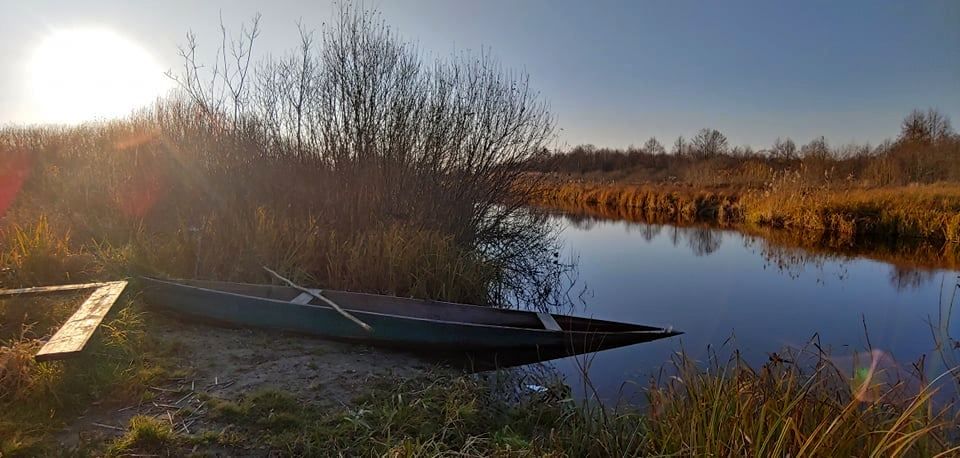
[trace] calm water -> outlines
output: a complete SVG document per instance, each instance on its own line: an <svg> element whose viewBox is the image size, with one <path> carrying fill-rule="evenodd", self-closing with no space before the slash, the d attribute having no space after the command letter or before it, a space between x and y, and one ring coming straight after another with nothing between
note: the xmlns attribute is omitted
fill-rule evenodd
<svg viewBox="0 0 960 458"><path fill-rule="evenodd" d="M589 362L589 376L602 398L633 397L681 347L700 360L706 358L708 346L719 347L730 337L751 364L767 362L769 353L788 347L801 347L818 333L821 344L839 359L866 350L865 321L873 348L882 350L905 368L934 348L928 318L936 321L942 303L948 301L957 281L957 272L941 270L911 270L872 260L819 255L775 246L763 239L731 231L597 220L556 215L551 217L565 226L562 236L569 254L578 258L579 285L588 289L583 298L585 305L574 311L585 316L663 326L671 325L687 333L677 338L596 353ZM571 358L549 362L581 396L583 385L578 364ZM960 335L960 310L948 324L952 336ZM928 372L941 370L928 359Z"/></svg>

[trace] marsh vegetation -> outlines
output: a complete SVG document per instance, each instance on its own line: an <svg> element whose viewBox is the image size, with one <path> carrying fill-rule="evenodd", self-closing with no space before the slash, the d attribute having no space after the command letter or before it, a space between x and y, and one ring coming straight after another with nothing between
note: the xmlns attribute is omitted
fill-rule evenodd
<svg viewBox="0 0 960 458"><path fill-rule="evenodd" d="M581 146L565 152L543 153L526 164L538 181L547 173L550 179L542 182L535 201L562 207L598 206L628 217L682 224L701 222L730 226L783 228L804 238L849 246L862 242L922 240L954 253L960 234L960 138L954 133L946 116L933 109L924 111L916 110L904 119L898 139L877 146L849 145L833 149L822 136L799 148L790 139L778 140L767 150L755 151L747 147L729 147L725 136L716 130L704 129L689 142L679 137L669 155L655 138L642 147L619 150Z"/></svg>
<svg viewBox="0 0 960 458"><path fill-rule="evenodd" d="M303 283L333 288L504 306L550 307L562 301L554 232L544 217L523 207L547 190L529 170L553 170L552 159L538 156L551 140L555 121L525 75L504 69L486 54L430 60L384 24L377 13L347 7L320 32L302 28L298 46L285 55L254 62L251 54L260 30L256 19L224 39L216 61L204 66L197 58L201 44L191 35L181 50L184 67L171 75L181 85L177 93L122 120L89 123L73 127L11 126L0 129L0 281L2 288L115 279L143 274L245 281L265 281L261 266L268 265ZM519 399L503 399L472 377L446 376L372 386L368 395L343 408L314 409L278 392L248 393L238 399L210 399L214 430L185 435L154 417L134 417L119 437L75 451L81 454L157 453L175 456L208 449L241 451L263 446L286 455L327 454L331 448L349 455L515 454L520 455L772 454L815 455L873 453L886 456L951 453L958 437L953 412L930 402L930 389L910 392L891 385L874 388L883 394L866 402L847 378L820 359L811 368L780 360L755 369L737 360L702 367L683 357L676 361L677 379L650 385L650 407L612 410L577 402L560 389ZM156 397L147 387L184 376L174 343L158 341L151 331L151 318L134 290L98 333L92 350L74 362L35 363L31 354L70 313L69 297L41 304L0 300L0 456L56 454L53 434L92 405L113 409ZM705 201L714 213L858 235L862 227L914 234L937 241L955 240L960 220L945 213L958 208L957 190L930 183L908 193L866 190L865 203L837 213L850 201L804 200L795 212L806 217L780 216L770 186L790 186L795 175L816 177L856 159L823 158L826 169L806 172L817 156L770 158L727 156L719 136L705 135L711 147L693 156L644 153L639 158L687 165L732 163L756 180L727 204L723 192L682 200L686 189L668 197L670 212L702 218ZM649 199L633 189L595 198L578 183L575 198L556 190L557 199L630 206ZM929 163L923 154L917 162L903 161L909 182L956 179L955 170ZM955 154L956 138L935 138L935 150ZM805 197L818 178L805 179L789 191ZM861 227L861 216L880 208L880 223ZM883 184L902 184L897 171ZM871 180L887 177L879 164ZM910 209L933 208L934 217ZM829 214L856 215L853 222Z"/></svg>

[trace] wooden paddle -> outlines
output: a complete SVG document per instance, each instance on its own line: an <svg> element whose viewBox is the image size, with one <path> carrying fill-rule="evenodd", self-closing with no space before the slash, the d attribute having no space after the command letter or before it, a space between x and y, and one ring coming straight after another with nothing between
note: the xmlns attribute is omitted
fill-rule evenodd
<svg viewBox="0 0 960 458"><path fill-rule="evenodd" d="M330 306L344 317L352 321L369 333L373 331L372 327L357 318L340 307L334 302L316 291L301 287L290 280L280 275L276 272L265 266L262 267L272 275L283 282L292 287L319 299Z"/></svg>

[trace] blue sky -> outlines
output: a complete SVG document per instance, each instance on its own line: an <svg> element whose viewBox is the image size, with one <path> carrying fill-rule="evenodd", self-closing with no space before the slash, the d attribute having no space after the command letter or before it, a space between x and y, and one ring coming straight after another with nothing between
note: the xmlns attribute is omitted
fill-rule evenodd
<svg viewBox="0 0 960 458"><path fill-rule="evenodd" d="M640 145L651 135L668 144L678 135L690 136L703 126L723 130L733 144L768 145L778 136L792 136L799 144L824 134L832 144L869 141L874 143L896 135L900 120L913 108L937 107L960 124L960 1L847 1L841 2L707 1L484 1L480 2L421 0L367 2L406 38L418 42L425 52L442 56L458 50L487 48L507 66L527 71L555 113L562 131L557 145L587 143L608 146ZM25 88L31 75L26 69L37 44L57 29L93 26L107 28L139 45L165 69L178 66L176 46L189 28L195 30L209 50L216 46L219 13L229 26L262 12L263 35L258 51L280 53L296 44L295 21L318 27L330 17L331 4L323 0L303 2L284 1L23 1L0 0L0 59L7 71L0 73L0 123L40 122Z"/></svg>

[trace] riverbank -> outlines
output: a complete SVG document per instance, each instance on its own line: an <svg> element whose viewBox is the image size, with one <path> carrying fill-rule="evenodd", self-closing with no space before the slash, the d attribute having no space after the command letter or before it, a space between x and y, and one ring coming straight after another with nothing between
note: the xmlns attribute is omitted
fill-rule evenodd
<svg viewBox="0 0 960 458"><path fill-rule="evenodd" d="M0 452L3 456L55 455L62 442L78 455L325 454L427 456L441 454L541 456L545 454L580 456L680 454L851 455L873 449L882 455L930 456L950 449L958 432L953 411L936 409L929 402L930 391L904 392L895 386L859 380L846 373L810 370L790 359L752 368L738 361L715 366L696 365L684 358L676 362L677 378L658 381L648 391L649 407L625 407L616 411L574 401L561 384L519 395L471 376L421 367L419 370L382 373L379 366L408 366L408 360L392 360L388 353L355 354L356 348L333 347L280 335L197 327L203 338L195 342L171 335L162 318L144 310L135 288L119 305L94 339L93 348L74 362L37 363L31 357L78 302L69 298L0 302ZM188 231L157 225L147 237L127 218L73 219L55 200L40 200L39 188L28 188L19 205L11 209L1 276L13 285L112 279L145 264L189 276L198 261L205 272L218 275L245 275L214 254L233 245L221 225L210 223L195 239ZM239 259L252 269L257 257L277 247L328 247L330 252L344 255L333 259L294 256L287 259L294 270L312 259L350 267L324 281L350 282L372 291L393 281L412 279L453 296L471 289L463 263L415 249L419 239L393 228L378 228L331 252L334 245L314 245L326 231L305 239L295 237L300 226L292 213L287 218L268 217L264 209L249 232L233 233L254 243ZM318 387L296 382L320 369L343 376L325 380ZM54 216L56 224L44 217L22 226L40 208ZM390 274L388 260L409 259L400 265L403 275ZM362 266L360 259L382 257L382 264ZM858 395L866 385L874 395L867 401ZM417 258L434 256L433 264L418 265ZM737 418L740 430L721 418ZM423 268L428 276L411 275Z"/></svg>
<svg viewBox="0 0 960 458"><path fill-rule="evenodd" d="M0 452L5 456L54 456L68 450L77 456L188 455L300 456L339 454L350 456L435 456L442 453L475 456L562 456L741 455L850 456L871 452L885 456L930 456L957 451L958 418L954 409L931 401L934 391L925 379L895 381L861 370L848 374L816 347L776 353L761 367L752 367L738 359L695 362L679 353L660 379L649 381L646 406L601 406L576 400L560 380L510 370L481 376L463 374L408 355L275 333L228 329L179 322L144 309L135 290L129 293L93 340L93 348L73 361L37 363L31 358L40 341L28 338L0 348ZM0 302L5 319L23 314L22 322L54 327L70 307L71 299ZM42 336L51 330L39 327L31 331Z"/></svg>
<svg viewBox="0 0 960 458"><path fill-rule="evenodd" d="M755 238L772 252L787 249L793 257L798 249L816 255L831 257L865 258L890 264L904 270L924 269L928 270L939 269L960 270L960 243L937 243L915 238L900 240L895 243L883 240L867 239L852 244L847 241L836 239L824 234L790 231L768 226L741 224L723 224L698 221L681 223L651 219L634 207L615 207L593 203L573 204L551 202L547 203L540 202L533 207L548 213L561 213L574 221L586 223L593 220L604 221L628 221L652 226L707 227L738 231Z"/></svg>
<svg viewBox="0 0 960 458"><path fill-rule="evenodd" d="M702 187L680 184L645 184L549 175L527 177L536 182L533 203L564 209L580 210L586 207L627 219L674 224L708 223L724 227L770 228L788 231L807 241L822 241L837 246L879 241L920 240L938 246L960 243L960 187L953 183L877 188L843 187L812 187L784 181L760 189L730 186Z"/></svg>
<svg viewBox="0 0 960 458"><path fill-rule="evenodd" d="M234 400L206 398L211 432L189 435L174 430L161 418L133 417L128 431L107 447L108 453L155 453L177 455L215 450L229 454L236 452L258 456L313 456L337 454L345 456L642 456L659 455L740 456L745 454L811 456L852 456L871 453L881 456L943 456L956 451L943 435L951 430L922 410L928 403L925 395L893 410L871 406L852 398L827 375L802 380L787 364L775 363L757 373L731 367L729 380L696 373L684 373L685 382L653 393L649 412L626 409L611 411L575 406L561 392L527 393L509 401L478 379L446 375L401 380L381 379L371 384L371 390L350 407L326 411L312 408L286 393L271 391L253 393Z"/></svg>

